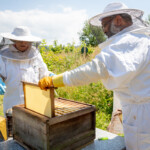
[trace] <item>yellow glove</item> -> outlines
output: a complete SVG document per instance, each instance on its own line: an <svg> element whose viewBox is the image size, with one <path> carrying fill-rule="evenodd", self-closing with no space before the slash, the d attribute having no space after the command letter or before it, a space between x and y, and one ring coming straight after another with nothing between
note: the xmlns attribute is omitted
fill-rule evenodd
<svg viewBox="0 0 150 150"><path fill-rule="evenodd" d="M41 89L43 90L47 90L47 88L50 88L52 86L57 87L61 87L65 86L63 82L63 74L59 74L61 75L56 75L51 77L47 76L49 77L45 77L40 80L38 84Z"/></svg>
<svg viewBox="0 0 150 150"><path fill-rule="evenodd" d="M43 78L39 81L39 83L38 84L41 89L43 90L47 90L47 88L51 88L49 87L53 86L52 79L52 77L48 76Z"/></svg>
<svg viewBox="0 0 150 150"><path fill-rule="evenodd" d="M7 131L6 118L0 116L0 139L3 140L7 140L8 136L7 138Z"/></svg>

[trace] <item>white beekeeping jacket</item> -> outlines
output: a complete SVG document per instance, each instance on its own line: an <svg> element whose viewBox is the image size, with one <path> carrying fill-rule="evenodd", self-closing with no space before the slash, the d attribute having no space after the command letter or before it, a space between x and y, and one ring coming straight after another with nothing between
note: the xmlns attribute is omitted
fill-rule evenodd
<svg viewBox="0 0 150 150"><path fill-rule="evenodd" d="M144 98L150 98L150 82L148 78L150 70L149 66L150 58L150 37L148 36L149 30L148 28L141 28L143 29L135 30L131 30L130 32L126 32L115 37L111 44L103 49L102 53L97 56L100 61L104 63L107 70L109 74L109 76L106 80L101 79L103 83L107 89L114 90L115 92L119 92L118 96L124 101L127 102L129 97L129 101L131 101L131 94L133 96L132 100L138 102L142 100ZM141 86L137 86L137 85L137 84ZM146 31L147 33L144 32Z"/></svg>
<svg viewBox="0 0 150 150"><path fill-rule="evenodd" d="M63 80L64 84L69 86L78 85L82 85L86 83L94 82L100 80L102 81L106 88L115 92L115 97L120 100L122 108L123 114L123 123L125 138L126 150L150 150L150 143L149 145L150 137L150 104L150 36L149 38L150 29L145 27L140 27L132 26L123 30L108 40L104 43L100 45L102 49L101 53L96 56L92 61L77 68L71 71L63 73Z"/></svg>
<svg viewBox="0 0 150 150"><path fill-rule="evenodd" d="M149 28L141 27L131 26L118 33L108 40L100 45L100 47L102 50L92 61L85 64L73 70L65 72L63 75L64 84L70 86L87 84L101 80L107 89L116 91L120 90L121 91L123 90L126 94L124 96L126 95L125 99L130 95L134 95L134 99L136 96L136 101L144 97L150 96L150 91L144 90L150 87L150 82L143 79L142 78L146 77L142 74L138 74L143 70L143 68L147 66L149 62L150 50L150 39L148 35ZM133 87L135 82L142 82L139 84L143 87L141 89L137 87ZM146 81L144 84L142 80ZM124 91L125 89L128 91ZM140 81L139 80L140 77Z"/></svg>
<svg viewBox="0 0 150 150"><path fill-rule="evenodd" d="M49 76L49 72L45 63L44 63L42 58L40 54L36 48L34 47L32 47L24 53L20 52L12 45L7 48L3 49L0 53L0 77L2 78L6 85L6 92L4 96L3 104L3 108L4 114L6 113L7 109L12 108L12 106L20 104L24 104L24 99L23 86L22 81L29 82L37 84L39 80L40 79L46 76Z"/></svg>

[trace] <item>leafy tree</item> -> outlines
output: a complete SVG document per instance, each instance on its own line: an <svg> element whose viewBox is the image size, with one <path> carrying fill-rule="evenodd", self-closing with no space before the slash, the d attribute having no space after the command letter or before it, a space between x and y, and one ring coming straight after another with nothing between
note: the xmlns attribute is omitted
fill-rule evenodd
<svg viewBox="0 0 150 150"><path fill-rule="evenodd" d="M105 41L106 38L103 32L101 27L98 27L90 25L88 21L86 21L83 28L81 33L79 33L80 35L80 39L81 43L82 41L86 41L85 42L87 46L91 45L92 46L96 46L100 43L104 41Z"/></svg>
<svg viewBox="0 0 150 150"><path fill-rule="evenodd" d="M147 20L146 18L146 22L149 26L150 24L150 16L149 14Z"/></svg>

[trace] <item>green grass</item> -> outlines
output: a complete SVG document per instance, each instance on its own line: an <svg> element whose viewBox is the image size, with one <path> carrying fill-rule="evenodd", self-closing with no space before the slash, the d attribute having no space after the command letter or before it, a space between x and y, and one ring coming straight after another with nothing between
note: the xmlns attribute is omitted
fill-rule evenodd
<svg viewBox="0 0 150 150"><path fill-rule="evenodd" d="M59 97L63 97L64 98L73 100L86 103L91 104L96 106L96 127L99 128L106 130L109 123L111 119L112 107L113 103L112 96L113 93L111 91L107 91L104 87L101 82L96 82L98 83L92 83L88 85L84 86L72 87L66 87L58 88L57 91Z"/></svg>
<svg viewBox="0 0 150 150"><path fill-rule="evenodd" d="M96 127L101 129L106 130L110 122L111 116L111 114L107 114L103 112L99 111L97 111L96 114Z"/></svg>
<svg viewBox="0 0 150 150"><path fill-rule="evenodd" d="M3 95L0 95L0 116L3 116Z"/></svg>
<svg viewBox="0 0 150 150"><path fill-rule="evenodd" d="M85 86L71 87L65 87L59 88L58 87L57 92L60 98L61 97L69 99L86 103L91 104L96 106L96 127L99 128L106 130L108 125L109 125L111 118L112 111L113 105L113 95L112 91L110 91L106 90L100 81L99 82L90 84ZM43 55L43 58L46 64L48 64L49 68L52 71L57 74L73 69L79 66L80 65L85 63L89 61L93 58L100 52L100 49L98 48L94 48L93 53L89 55L87 56L89 57L83 57L85 56L81 55L79 49L70 53L64 53L51 55L53 58L55 55L55 60L62 63L56 63L51 62L52 64L51 66L48 57ZM59 58L61 58L60 61L59 60Z"/></svg>

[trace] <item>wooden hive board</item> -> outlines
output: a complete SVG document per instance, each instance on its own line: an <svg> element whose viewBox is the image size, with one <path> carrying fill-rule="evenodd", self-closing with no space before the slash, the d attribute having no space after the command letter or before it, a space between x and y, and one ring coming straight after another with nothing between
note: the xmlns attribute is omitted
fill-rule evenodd
<svg viewBox="0 0 150 150"><path fill-rule="evenodd" d="M64 115L68 113L72 113L86 108L89 107L91 107L91 105L86 105L88 104L81 103L74 101L69 100L61 98L57 98L56 100L55 98L55 116L59 116Z"/></svg>
<svg viewBox="0 0 150 150"><path fill-rule="evenodd" d="M48 91L43 90L42 91L38 85L29 83L23 82L24 96L24 98L25 108L29 109L45 116L50 117L50 118L54 116L54 93L53 91L55 90L50 90L53 88L49 89L46 90Z"/></svg>

